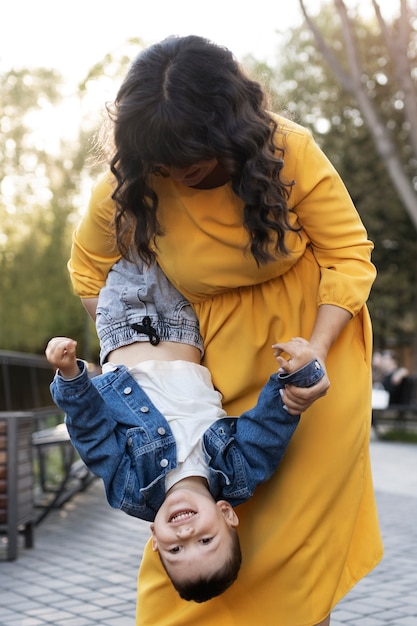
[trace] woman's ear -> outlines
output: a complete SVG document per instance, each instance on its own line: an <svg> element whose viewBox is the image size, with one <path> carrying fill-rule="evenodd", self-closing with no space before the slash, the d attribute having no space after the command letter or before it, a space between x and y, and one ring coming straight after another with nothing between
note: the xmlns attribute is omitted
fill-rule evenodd
<svg viewBox="0 0 417 626"><path fill-rule="evenodd" d="M239 524L239 519L234 509L228 502L224 500L219 500L216 504L220 509L226 521L230 527L237 527Z"/></svg>

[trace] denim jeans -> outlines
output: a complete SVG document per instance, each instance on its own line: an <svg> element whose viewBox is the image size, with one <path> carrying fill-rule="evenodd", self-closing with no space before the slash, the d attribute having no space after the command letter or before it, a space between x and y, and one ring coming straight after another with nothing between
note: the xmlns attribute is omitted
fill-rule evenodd
<svg viewBox="0 0 417 626"><path fill-rule="evenodd" d="M134 342L148 341L156 345L160 341L172 341L189 344L198 348L203 355L203 341L200 334L198 321L190 304L167 279L156 262L149 267L131 250L132 261L122 258L113 266L108 275L106 284L100 291L97 308L96 327L100 343L100 361L102 365L111 351Z"/></svg>

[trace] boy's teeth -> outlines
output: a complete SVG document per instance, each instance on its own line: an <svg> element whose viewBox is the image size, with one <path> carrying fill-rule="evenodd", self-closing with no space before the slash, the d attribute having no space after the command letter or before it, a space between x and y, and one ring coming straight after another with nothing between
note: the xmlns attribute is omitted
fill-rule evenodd
<svg viewBox="0 0 417 626"><path fill-rule="evenodd" d="M174 515L171 519L171 521L176 521L180 519L185 519L194 515L194 512L192 511L185 511Z"/></svg>

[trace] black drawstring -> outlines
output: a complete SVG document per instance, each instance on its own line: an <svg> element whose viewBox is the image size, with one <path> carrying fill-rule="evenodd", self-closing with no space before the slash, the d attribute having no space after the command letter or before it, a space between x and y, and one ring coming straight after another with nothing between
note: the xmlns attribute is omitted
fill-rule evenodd
<svg viewBox="0 0 417 626"><path fill-rule="evenodd" d="M142 320L142 324L131 324L132 328L139 333L142 333L148 335L150 343L155 346L160 343L160 338L155 329L151 324L151 320L149 316L145 316Z"/></svg>

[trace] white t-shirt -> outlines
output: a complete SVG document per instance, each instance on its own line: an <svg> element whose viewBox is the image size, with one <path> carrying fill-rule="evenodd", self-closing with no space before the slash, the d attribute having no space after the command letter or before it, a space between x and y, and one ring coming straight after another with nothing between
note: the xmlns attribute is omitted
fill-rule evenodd
<svg viewBox="0 0 417 626"><path fill-rule="evenodd" d="M164 416L168 422L176 440L178 467L166 475L166 492L177 482L185 477L198 475L208 478L208 467L202 447L202 437L204 432L215 420L225 417L226 413L222 407L222 395L214 388L209 370L205 366L181 360L169 361L148 360L137 364L128 371L147 394L155 406Z"/></svg>

